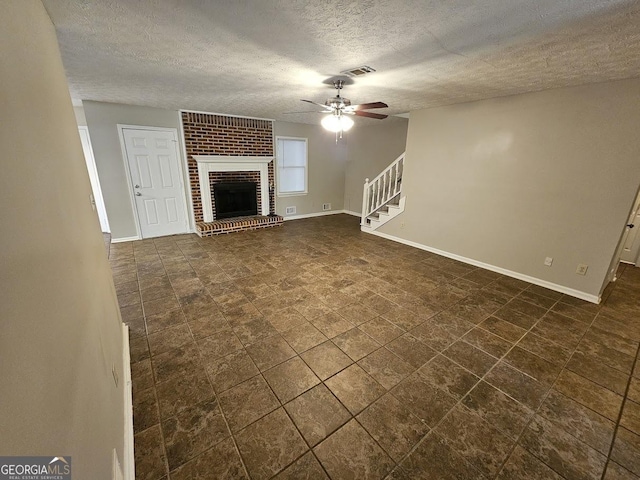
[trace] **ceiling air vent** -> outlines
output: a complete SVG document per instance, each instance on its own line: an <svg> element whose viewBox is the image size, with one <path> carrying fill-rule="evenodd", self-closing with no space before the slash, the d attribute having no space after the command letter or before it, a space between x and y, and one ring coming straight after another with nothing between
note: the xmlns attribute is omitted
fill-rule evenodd
<svg viewBox="0 0 640 480"><path fill-rule="evenodd" d="M346 70L342 72L341 73L348 76L355 77L361 76L366 74L369 73L375 72L376 70L369 66L363 65L365 66L362 66Z"/></svg>

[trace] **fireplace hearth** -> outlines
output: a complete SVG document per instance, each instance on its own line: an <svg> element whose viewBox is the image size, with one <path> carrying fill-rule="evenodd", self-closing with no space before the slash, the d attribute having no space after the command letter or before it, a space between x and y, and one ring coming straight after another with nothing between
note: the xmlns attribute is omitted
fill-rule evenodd
<svg viewBox="0 0 640 480"><path fill-rule="evenodd" d="M254 182L226 182L213 184L213 191L215 204L216 220L245 216L257 215L257 188L258 184Z"/></svg>
<svg viewBox="0 0 640 480"><path fill-rule="evenodd" d="M276 215L272 217L268 215L275 212L275 206L272 185L275 180L273 168L274 157L260 156L192 155L197 164L199 188L199 195L201 199L202 221L196 221L196 233L202 237L279 226L283 224L283 217ZM229 218L223 218L218 215L217 201L214 194L215 185L236 182L251 182L259 188L255 193L257 208L257 213L246 215L240 213L249 210L235 210L234 214L227 212Z"/></svg>

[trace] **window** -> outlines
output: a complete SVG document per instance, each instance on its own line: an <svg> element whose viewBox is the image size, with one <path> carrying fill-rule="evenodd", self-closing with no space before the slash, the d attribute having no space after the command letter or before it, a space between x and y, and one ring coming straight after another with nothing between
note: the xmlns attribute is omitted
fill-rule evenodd
<svg viewBox="0 0 640 480"><path fill-rule="evenodd" d="M277 182L277 190L279 196L292 195L301 195L307 193L307 138L281 137L277 137L276 140Z"/></svg>

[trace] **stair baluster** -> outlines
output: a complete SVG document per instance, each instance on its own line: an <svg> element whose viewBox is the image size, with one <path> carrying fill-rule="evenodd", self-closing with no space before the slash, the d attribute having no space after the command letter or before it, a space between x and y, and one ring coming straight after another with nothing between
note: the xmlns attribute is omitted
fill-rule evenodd
<svg viewBox="0 0 640 480"><path fill-rule="evenodd" d="M382 172L372 180L365 179L363 191L363 198L361 220L361 225L373 229L377 228L381 223L380 214L390 219L399 213L398 209L404 210L404 198L400 198L402 190L402 176L405 153L403 153Z"/></svg>

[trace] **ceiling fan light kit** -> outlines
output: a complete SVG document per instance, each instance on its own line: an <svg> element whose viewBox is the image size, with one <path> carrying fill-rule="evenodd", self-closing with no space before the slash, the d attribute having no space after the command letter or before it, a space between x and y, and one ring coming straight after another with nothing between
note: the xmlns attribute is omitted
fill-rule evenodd
<svg viewBox="0 0 640 480"><path fill-rule="evenodd" d="M329 114L322 119L321 124L326 130L336 133L336 138L339 133L342 138L342 133L349 130L353 127L354 121L348 116L353 115L377 119L382 119L387 118L387 115L363 111L368 109L383 108L388 108L387 104L383 102L376 102L354 105L352 105L350 100L341 96L340 92L344 85L343 80L336 80L333 84L337 91L337 95L326 100L324 104L304 99L302 101L323 107L324 111L319 113L325 113Z"/></svg>
<svg viewBox="0 0 640 480"><path fill-rule="evenodd" d="M353 120L347 116L331 114L324 117L321 122L322 126L327 130L333 132L345 132L351 129L354 124Z"/></svg>

